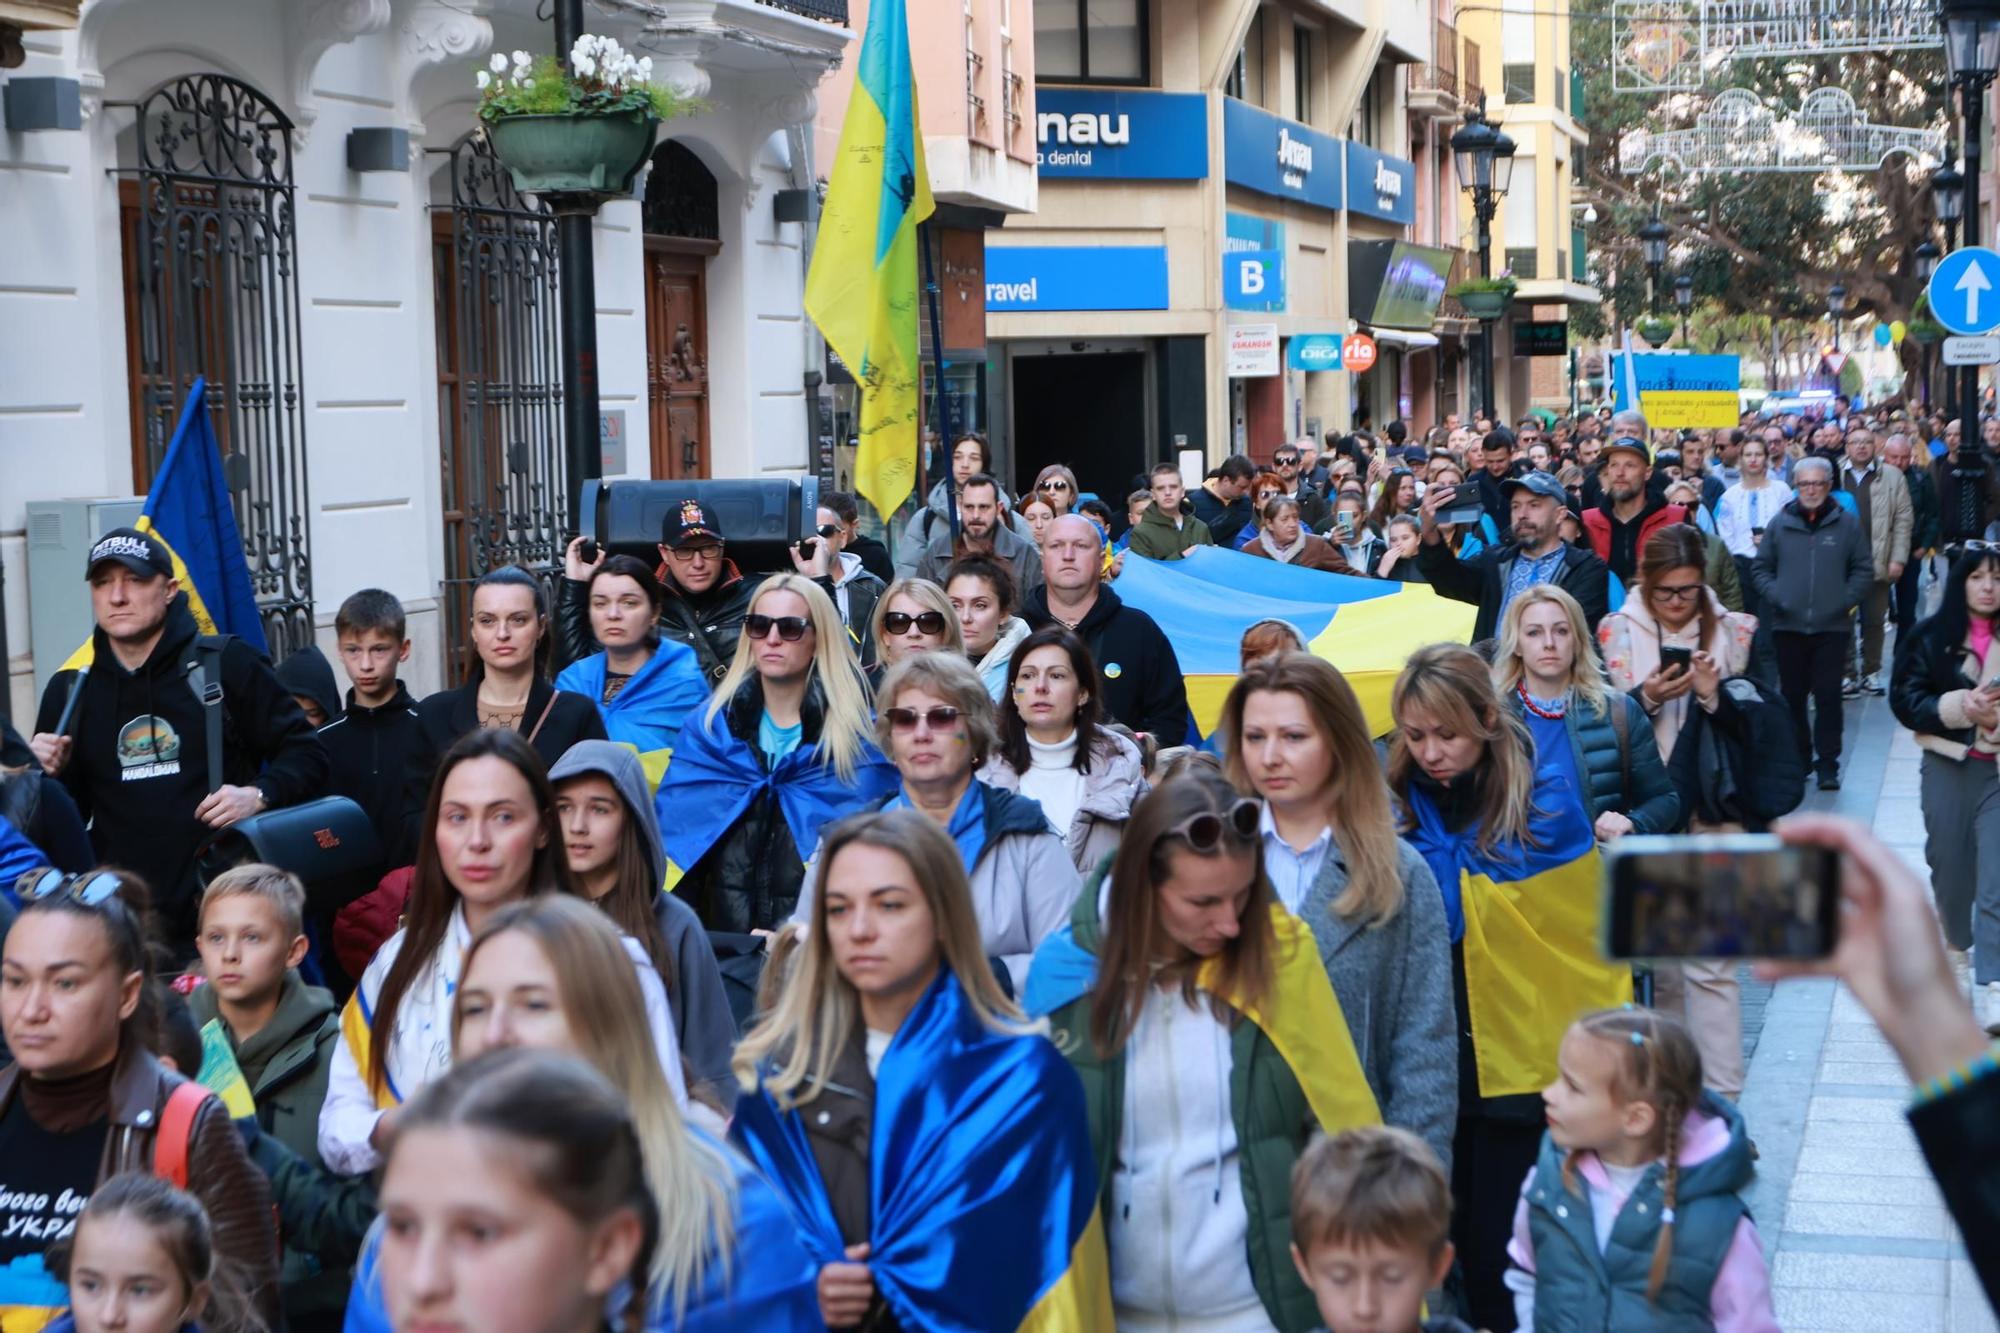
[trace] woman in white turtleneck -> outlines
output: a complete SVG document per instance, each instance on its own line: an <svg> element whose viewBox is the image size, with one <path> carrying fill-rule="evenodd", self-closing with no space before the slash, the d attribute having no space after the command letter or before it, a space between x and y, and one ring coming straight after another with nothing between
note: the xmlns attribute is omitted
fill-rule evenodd
<svg viewBox="0 0 2000 1333"><path fill-rule="evenodd" d="M1087 876L1116 850L1134 804L1148 791L1141 754L1132 741L1104 727L1094 687L1098 671L1087 647L1073 632L1053 624L1022 638L1012 655L997 713L1000 744L977 775L983 782L1039 801L1053 831L1062 837L1080 874Z"/></svg>

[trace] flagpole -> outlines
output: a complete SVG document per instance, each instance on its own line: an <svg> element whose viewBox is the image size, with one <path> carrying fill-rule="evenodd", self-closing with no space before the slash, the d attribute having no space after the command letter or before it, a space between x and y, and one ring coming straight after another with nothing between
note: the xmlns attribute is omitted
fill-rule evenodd
<svg viewBox="0 0 2000 1333"><path fill-rule="evenodd" d="M933 377L937 397L936 416L939 427L939 448L945 457L943 468L949 527L955 549L960 527L951 462L955 446L948 395L945 390L944 375L945 362L942 344L938 297L939 290L934 271L931 243L935 228L928 219L918 225L918 240L923 262L924 288L931 328L934 369Z"/></svg>

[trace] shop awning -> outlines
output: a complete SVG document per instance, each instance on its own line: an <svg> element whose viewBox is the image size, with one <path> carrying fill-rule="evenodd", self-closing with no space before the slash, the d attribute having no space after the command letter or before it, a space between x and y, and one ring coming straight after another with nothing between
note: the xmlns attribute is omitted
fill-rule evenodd
<svg viewBox="0 0 2000 1333"><path fill-rule="evenodd" d="M1438 347L1440 339L1434 334L1426 332L1413 332L1388 329L1371 329L1371 335L1378 344L1400 348L1409 351L1421 350Z"/></svg>

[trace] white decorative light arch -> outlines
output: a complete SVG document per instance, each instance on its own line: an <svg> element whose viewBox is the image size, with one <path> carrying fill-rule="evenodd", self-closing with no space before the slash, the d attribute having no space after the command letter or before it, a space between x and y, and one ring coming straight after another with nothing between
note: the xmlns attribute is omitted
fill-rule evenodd
<svg viewBox="0 0 2000 1333"><path fill-rule="evenodd" d="M1936 48L1943 43L1932 0L1613 0L1613 89L1623 92L1698 91L1709 71L1726 60Z"/></svg>
<svg viewBox="0 0 2000 1333"><path fill-rule="evenodd" d="M1691 174L1720 171L1743 173L1849 171L1874 171L1900 152L1925 163L1940 160L1946 150L1944 129L1915 129L1874 124L1864 118L1851 95L1841 88L1817 88L1804 99L1796 116L1782 120L1751 91L1739 88L1724 90L1697 118L1692 128L1658 132L1637 128L1620 137L1620 170L1626 174L1638 174L1657 161Z"/></svg>

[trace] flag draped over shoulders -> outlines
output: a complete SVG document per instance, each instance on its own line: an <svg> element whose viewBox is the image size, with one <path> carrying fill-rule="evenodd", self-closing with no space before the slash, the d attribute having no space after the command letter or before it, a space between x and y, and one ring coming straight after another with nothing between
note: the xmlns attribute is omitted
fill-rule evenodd
<svg viewBox="0 0 2000 1333"><path fill-rule="evenodd" d="M710 692L694 651L685 644L662 637L649 660L634 672L610 703L602 702L608 667L606 654L601 652L569 664L555 679L555 687L585 696L596 703L609 739L633 746L639 754L650 785L656 792L671 758L673 743L688 717L707 702Z"/></svg>
<svg viewBox="0 0 2000 1333"><path fill-rule="evenodd" d="M1412 787L1407 801L1415 826L1407 836L1443 883L1457 885L1464 919L1463 953L1476 1069L1481 1097L1538 1093L1556 1077L1556 1052L1569 1025L1583 1012L1630 1003L1633 994L1630 968L1601 957L1601 864L1590 819L1569 778L1545 766L1537 772L1528 842L1501 846L1490 856L1477 849L1477 827L1450 833L1434 803L1420 787Z"/></svg>
<svg viewBox="0 0 2000 1333"><path fill-rule="evenodd" d="M692 869L766 789L774 792L801 859L817 844L821 826L882 798L898 788L899 773L872 744L865 746L851 782L842 782L836 767L822 756L816 744L802 744L767 769L759 752L731 730L726 709L707 719L700 710L690 715L674 747L674 758L657 793L656 804L667 858L681 873Z"/></svg>
<svg viewBox="0 0 2000 1333"><path fill-rule="evenodd" d="M268 647L206 397L206 379L195 379L162 462L153 479L141 517L134 526L162 541L172 558L175 577L202 634L225 634L240 638L267 655ZM90 666L94 657L94 635L64 662L63 671Z"/></svg>
<svg viewBox="0 0 2000 1333"><path fill-rule="evenodd" d="M1270 992L1262 1004L1252 1004L1238 991L1222 986L1218 961L1212 960L1199 971L1197 985L1245 1016L1263 1032L1291 1070L1322 1128L1328 1131L1381 1123L1380 1111L1368 1083L1343 1012L1324 967L1309 925L1274 903L1274 976ZM1066 924L1038 947L1024 991L1025 1010L1036 1017L1050 1014L1088 993L1097 980L1097 956L1076 941L1073 925Z"/></svg>
<svg viewBox="0 0 2000 1333"><path fill-rule="evenodd" d="M876 1284L903 1328L946 1331L1028 1330L1034 1333L1084 1333L1113 1327L1110 1291L1082 1087L1073 1070L1046 1037L994 1032L974 1012L954 976L944 970L897 1031L877 1069L870 1150L870 1268ZM731 1133L789 1203L808 1250L823 1263L842 1259L841 1239L802 1118L812 1105L783 1109L761 1088L740 1097Z"/></svg>
<svg viewBox="0 0 2000 1333"><path fill-rule="evenodd" d="M900 506L914 486L921 384L918 345L917 224L935 211L920 129L904 0L873 0L856 64L856 76L835 154L805 292L804 308L863 388L855 485L885 518Z"/></svg>

